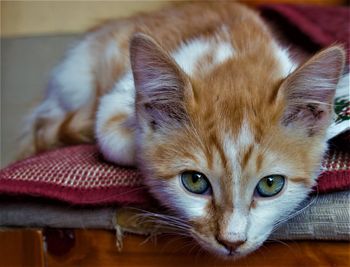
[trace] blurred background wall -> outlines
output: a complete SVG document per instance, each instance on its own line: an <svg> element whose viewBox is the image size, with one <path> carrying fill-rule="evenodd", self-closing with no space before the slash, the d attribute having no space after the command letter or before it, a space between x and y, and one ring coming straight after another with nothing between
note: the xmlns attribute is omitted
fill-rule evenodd
<svg viewBox="0 0 350 267"><path fill-rule="evenodd" d="M172 1L97 1L82 0L68 1L64 0L48 1L36 1L30 0L14 1L16 0L6 1L1 0L1 35L5 37L48 34L56 34L79 33L108 18L125 17L141 11L145 12L157 9L169 4ZM239 2L244 2L250 5L254 5L264 3L289 3L320 4L324 5L341 4L345 3L345 0L247 0Z"/></svg>
<svg viewBox="0 0 350 267"><path fill-rule="evenodd" d="M23 124L23 120L30 110L42 98L52 68L60 61L64 54L81 36L87 29L107 19L128 16L137 12L154 10L169 4L165 1L155 1L149 2L137 1L67 1L1 1L1 99L0 166L3 167L15 160L20 132Z"/></svg>
<svg viewBox="0 0 350 267"><path fill-rule="evenodd" d="M141 11L149 11L157 9L170 3L166 1L81 1L83 0L67 1L63 0L59 1L55 1L1 1L1 34L6 37L49 34L69 34L82 32L98 23L108 18L125 17Z"/></svg>

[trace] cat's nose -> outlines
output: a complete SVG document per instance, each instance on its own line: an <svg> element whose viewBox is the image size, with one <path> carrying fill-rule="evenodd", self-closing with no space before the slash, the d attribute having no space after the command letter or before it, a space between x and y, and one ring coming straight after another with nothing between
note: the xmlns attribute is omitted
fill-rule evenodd
<svg viewBox="0 0 350 267"><path fill-rule="evenodd" d="M234 252L235 252L237 248L246 242L246 240L238 240L232 241L223 239L219 237L216 237L218 243L222 245L229 251L230 255Z"/></svg>

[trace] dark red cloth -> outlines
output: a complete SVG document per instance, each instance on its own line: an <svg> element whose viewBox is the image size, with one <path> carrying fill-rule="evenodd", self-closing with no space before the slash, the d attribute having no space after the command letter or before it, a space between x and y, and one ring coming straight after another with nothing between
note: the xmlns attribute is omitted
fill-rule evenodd
<svg viewBox="0 0 350 267"><path fill-rule="evenodd" d="M0 194L39 196L69 202L73 204L86 205L91 204L95 205L106 204L143 204L151 199L142 183L142 180L138 172L134 169L115 166L104 161L95 145L78 145L59 149L37 155L15 163L5 168L0 171Z"/></svg>
<svg viewBox="0 0 350 267"><path fill-rule="evenodd" d="M275 4L269 4L260 6L260 7L263 16L268 19L273 20L274 24L279 25L284 31L285 34L302 40L301 36L296 34L296 30L314 44L314 52L320 48L329 46L336 43L344 45L348 53L348 61L349 59L350 37L350 8L343 6L329 6L305 5ZM308 48L311 45L304 39L301 44ZM300 45L300 40L296 40L295 41Z"/></svg>
<svg viewBox="0 0 350 267"><path fill-rule="evenodd" d="M38 155L15 163L7 167L0 171L0 195L15 195L44 197L67 202L78 205L97 205L108 204L123 205L127 204L146 205L150 203L151 199L146 189L142 184L142 177L136 169L119 167L103 161L97 147L93 145L80 145L63 148ZM330 152L323 163L324 172L319 176L317 191L321 193L350 189L350 156L348 152L341 152Z"/></svg>
<svg viewBox="0 0 350 267"><path fill-rule="evenodd" d="M335 191L346 190L350 190L350 152L348 151L332 150L327 153L322 163L322 172L319 176L317 186L314 188L315 192L322 193L326 193Z"/></svg>

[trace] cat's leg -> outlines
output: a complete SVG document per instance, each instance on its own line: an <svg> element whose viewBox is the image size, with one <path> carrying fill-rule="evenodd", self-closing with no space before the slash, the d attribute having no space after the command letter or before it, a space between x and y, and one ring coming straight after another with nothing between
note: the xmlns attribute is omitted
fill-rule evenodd
<svg viewBox="0 0 350 267"><path fill-rule="evenodd" d="M38 152L43 151L69 143L84 143L93 141L93 130L94 106L96 106L95 91L92 74L92 61L89 41L85 39L72 49L71 49L63 61L54 70L48 85L45 98L30 114L26 119L20 139L20 149L19 158L23 158L29 156Z"/></svg>
<svg viewBox="0 0 350 267"><path fill-rule="evenodd" d="M100 101L97 113L95 130L97 141L101 151L106 159L112 162L123 165L131 166L135 165L135 129L134 88L133 77L130 72L117 82L111 92L103 96Z"/></svg>

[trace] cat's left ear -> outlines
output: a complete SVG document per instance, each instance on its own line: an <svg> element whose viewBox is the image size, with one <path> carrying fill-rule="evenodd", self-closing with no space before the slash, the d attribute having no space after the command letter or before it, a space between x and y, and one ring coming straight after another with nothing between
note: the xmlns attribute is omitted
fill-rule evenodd
<svg viewBox="0 0 350 267"><path fill-rule="evenodd" d="M338 82L343 70L345 62L345 51L339 46L333 46L318 53L286 78L280 88L278 97L283 98L286 102L285 109L282 118L282 124L294 128L298 128L306 131L309 136L323 132L329 125L332 112L333 100Z"/></svg>
<svg viewBox="0 0 350 267"><path fill-rule="evenodd" d="M145 123L154 130L160 127L175 127L181 125L188 120L185 102L188 102L192 97L192 90L190 82L187 76L170 56L150 37L144 34L136 34L132 39L130 45L130 51L131 65L133 73L136 91L136 98L135 102L136 108L136 112L139 123L145 126Z"/></svg>

